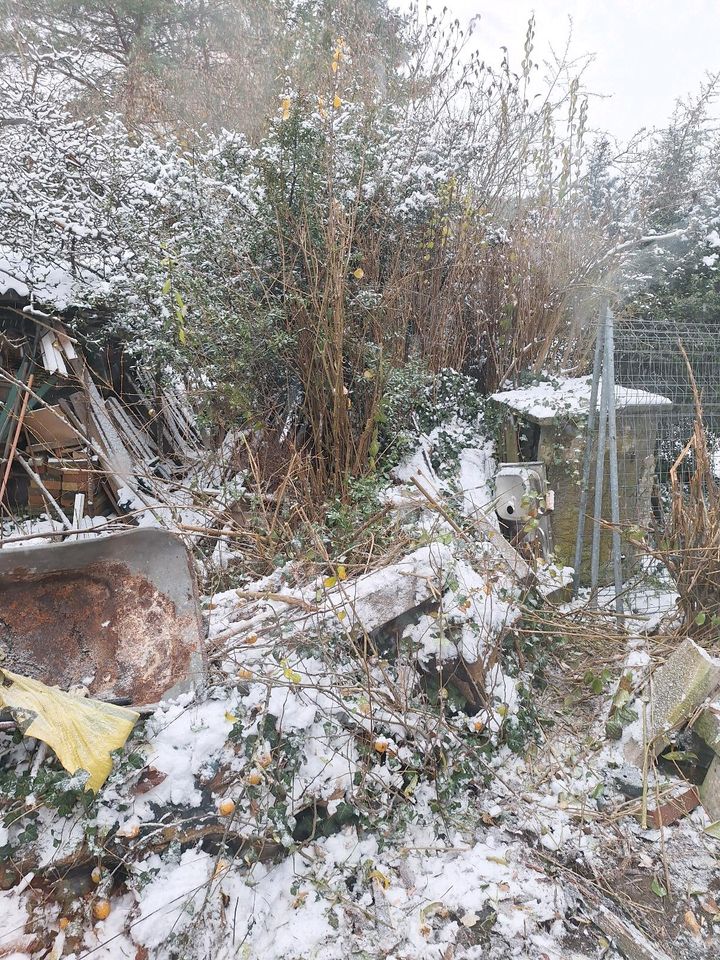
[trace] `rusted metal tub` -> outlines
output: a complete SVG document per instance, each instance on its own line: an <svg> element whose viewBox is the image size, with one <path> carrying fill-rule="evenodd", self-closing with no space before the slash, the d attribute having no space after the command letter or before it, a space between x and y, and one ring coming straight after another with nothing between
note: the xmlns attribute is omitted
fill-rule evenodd
<svg viewBox="0 0 720 960"><path fill-rule="evenodd" d="M141 528L114 535L21 549L0 549L0 666L65 689L78 684L86 685L92 697L128 699L133 705L146 706L202 684L205 673L205 656L196 579L190 556L180 539L161 529Z"/></svg>

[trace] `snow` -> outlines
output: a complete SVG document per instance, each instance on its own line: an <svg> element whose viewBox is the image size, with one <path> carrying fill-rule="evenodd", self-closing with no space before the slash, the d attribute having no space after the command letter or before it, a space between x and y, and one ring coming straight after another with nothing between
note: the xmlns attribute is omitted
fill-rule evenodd
<svg viewBox="0 0 720 960"><path fill-rule="evenodd" d="M543 381L528 387L494 393L492 399L532 421L542 425L549 424L560 418L574 418L587 416L590 404L592 378L588 376L554 381ZM672 401L660 395L637 389L615 385L616 410L630 412L672 406ZM598 391L598 399L601 395L602 382Z"/></svg>
<svg viewBox="0 0 720 960"><path fill-rule="evenodd" d="M466 448L460 453L458 481L464 497L464 513L468 516L480 516L490 521L495 528L500 529L493 505L494 496L492 488L492 479L496 471L495 446L492 440L488 439L476 446Z"/></svg>
<svg viewBox="0 0 720 960"><path fill-rule="evenodd" d="M424 616L415 624L408 627L403 635L418 649L419 659L424 663L432 656L441 662L461 657L468 663L485 660L502 630L516 620L520 614L515 587L503 571L503 565L499 557L492 554L492 548L488 545L489 555L480 574L467 562L457 559L447 574L453 585L443 599L443 617Z"/></svg>
<svg viewBox="0 0 720 960"><path fill-rule="evenodd" d="M198 913L207 895L206 886L213 872L214 865L213 858L206 852L189 850L182 853L177 863L165 863L157 856L149 858L143 865L145 871L155 874L150 883L143 887L138 906L137 916L132 929L132 937L135 942L151 950L170 943L181 936L193 921L194 915Z"/></svg>
<svg viewBox="0 0 720 960"><path fill-rule="evenodd" d="M162 705L148 723L147 763L160 772L167 775L165 779L142 796L142 800L135 807L135 814L143 815L152 803L194 806L200 805L202 797L196 785L196 777L205 767L211 757L224 746L232 724L227 718L231 705L228 701L208 700L201 703L192 702L193 694L186 694L166 705Z"/></svg>
<svg viewBox="0 0 720 960"><path fill-rule="evenodd" d="M28 916L28 907L21 892L11 890L11 891L0 892L0 952L5 960L23 960L28 956L24 949L31 942L32 937L24 933L26 923Z"/></svg>

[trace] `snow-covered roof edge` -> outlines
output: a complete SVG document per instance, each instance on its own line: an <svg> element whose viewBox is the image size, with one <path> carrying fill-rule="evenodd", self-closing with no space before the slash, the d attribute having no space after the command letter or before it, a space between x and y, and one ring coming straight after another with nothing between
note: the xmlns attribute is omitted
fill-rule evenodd
<svg viewBox="0 0 720 960"><path fill-rule="evenodd" d="M549 382L540 382L530 386L513 390L496 392L490 398L532 422L544 426L563 418L583 418L589 412L592 378L587 376ZM639 389L616 385L615 390L616 409L620 412L648 412L672 406L672 401L664 396Z"/></svg>

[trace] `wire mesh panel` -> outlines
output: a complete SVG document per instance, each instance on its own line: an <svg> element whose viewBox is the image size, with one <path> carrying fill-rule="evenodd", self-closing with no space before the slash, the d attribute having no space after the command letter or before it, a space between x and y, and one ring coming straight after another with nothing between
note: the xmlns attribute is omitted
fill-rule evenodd
<svg viewBox="0 0 720 960"><path fill-rule="evenodd" d="M687 356L700 394L708 436L713 446L720 435L720 324L685 322L664 318L652 319L617 319L615 331L615 366L616 382L630 389L646 390L669 398L673 405L659 411L656 425L657 437L657 475L660 483L666 482L669 470L691 435L695 416L692 384L683 350Z"/></svg>
<svg viewBox="0 0 720 960"><path fill-rule="evenodd" d="M651 523L639 516L639 526L645 535L645 543L656 547L662 543L681 544L684 534L677 503L686 503L692 484L696 485L708 470L720 477L720 323L688 321L659 317L650 320L643 318L617 318L615 328L615 376L617 385L635 395L643 391L667 398L672 404L659 405L652 416L636 418L626 424L625 450L636 449L635 455L621 456L621 486L639 491L639 502L646 502L650 496L652 507ZM664 565L651 561L646 550L641 562L626 562L625 576L667 575ZM696 413L693 379L700 395L705 432L694 432ZM648 488L650 451L654 451L652 458L652 490ZM675 465L675 485L671 490L672 470Z"/></svg>

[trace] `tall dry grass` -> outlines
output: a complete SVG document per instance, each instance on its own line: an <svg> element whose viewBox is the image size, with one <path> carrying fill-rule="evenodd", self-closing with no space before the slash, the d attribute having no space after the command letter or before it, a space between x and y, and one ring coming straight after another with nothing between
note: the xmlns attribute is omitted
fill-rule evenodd
<svg viewBox="0 0 720 960"><path fill-rule="evenodd" d="M695 417L693 432L670 470L670 507L664 529L661 533L657 552L674 578L684 621L684 629L704 645L717 645L720 625L720 484L714 473L703 416L701 397L685 350L678 344L685 360L694 395Z"/></svg>

